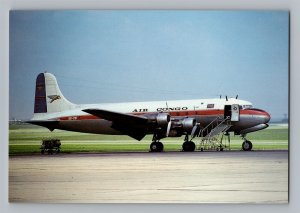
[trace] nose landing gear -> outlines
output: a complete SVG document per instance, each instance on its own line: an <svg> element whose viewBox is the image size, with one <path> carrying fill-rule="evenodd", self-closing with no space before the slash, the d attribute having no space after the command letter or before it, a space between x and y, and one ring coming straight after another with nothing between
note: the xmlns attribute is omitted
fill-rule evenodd
<svg viewBox="0 0 300 213"><path fill-rule="evenodd" d="M245 135L242 135L242 137L244 140L244 142L242 144L242 150L245 151L251 151L253 146L251 142L252 141L247 140L245 137Z"/></svg>
<svg viewBox="0 0 300 213"><path fill-rule="evenodd" d="M245 151L251 151L252 149L252 145L251 141L245 140L242 144L242 149Z"/></svg>

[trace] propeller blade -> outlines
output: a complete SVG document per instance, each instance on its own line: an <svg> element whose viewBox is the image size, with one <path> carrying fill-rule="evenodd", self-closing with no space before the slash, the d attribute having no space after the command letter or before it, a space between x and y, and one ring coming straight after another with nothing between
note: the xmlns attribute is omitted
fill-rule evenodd
<svg viewBox="0 0 300 213"><path fill-rule="evenodd" d="M172 121L169 121L167 127L166 136L167 138L170 132Z"/></svg>
<svg viewBox="0 0 300 213"><path fill-rule="evenodd" d="M198 125L195 125L192 130L191 134L191 138L192 140L195 136L195 134L198 129Z"/></svg>

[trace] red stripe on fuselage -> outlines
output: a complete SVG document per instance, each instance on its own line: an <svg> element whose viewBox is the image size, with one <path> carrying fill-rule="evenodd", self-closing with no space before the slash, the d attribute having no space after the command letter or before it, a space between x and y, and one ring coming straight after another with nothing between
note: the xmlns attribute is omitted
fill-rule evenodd
<svg viewBox="0 0 300 213"><path fill-rule="evenodd" d="M64 120L62 121L67 120L87 120L102 119L98 117L93 115L81 115L79 116L67 116L58 118L58 120Z"/></svg>
<svg viewBox="0 0 300 213"><path fill-rule="evenodd" d="M172 116L223 116L224 114L224 110L186 110L184 111L176 111L166 112L164 113L168 113ZM66 120L89 120L100 119L102 118L92 115L76 115L72 116L67 116L56 118L59 120L65 121ZM267 112L259 110L249 110L245 109L247 110L240 110L240 114L243 115L264 115L262 116L270 115ZM142 115L147 114L160 113L158 112L150 112L146 113L143 112L139 113L129 113L127 114L136 115Z"/></svg>

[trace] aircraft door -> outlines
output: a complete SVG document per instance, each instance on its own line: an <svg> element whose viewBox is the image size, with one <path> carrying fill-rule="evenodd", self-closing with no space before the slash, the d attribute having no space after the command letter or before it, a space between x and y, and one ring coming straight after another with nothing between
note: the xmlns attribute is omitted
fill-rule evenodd
<svg viewBox="0 0 300 213"><path fill-rule="evenodd" d="M224 119L228 117L229 117L231 121L239 121L240 115L239 109L239 105L237 104L234 104L230 105L225 105L224 110Z"/></svg>
<svg viewBox="0 0 300 213"><path fill-rule="evenodd" d="M224 108L224 119L229 117L231 120L231 105L225 105Z"/></svg>
<svg viewBox="0 0 300 213"><path fill-rule="evenodd" d="M231 121L239 121L240 116L239 105L237 104L232 104L231 107Z"/></svg>

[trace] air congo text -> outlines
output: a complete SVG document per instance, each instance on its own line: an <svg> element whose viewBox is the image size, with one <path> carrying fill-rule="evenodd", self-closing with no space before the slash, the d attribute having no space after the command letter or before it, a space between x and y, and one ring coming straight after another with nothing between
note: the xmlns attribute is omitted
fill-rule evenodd
<svg viewBox="0 0 300 213"><path fill-rule="evenodd" d="M188 107L170 107L166 108L158 108L155 110L159 112L166 111L175 111L188 110ZM148 111L147 107L146 109L135 109L131 112L148 112Z"/></svg>

